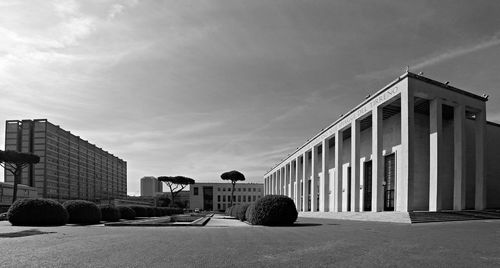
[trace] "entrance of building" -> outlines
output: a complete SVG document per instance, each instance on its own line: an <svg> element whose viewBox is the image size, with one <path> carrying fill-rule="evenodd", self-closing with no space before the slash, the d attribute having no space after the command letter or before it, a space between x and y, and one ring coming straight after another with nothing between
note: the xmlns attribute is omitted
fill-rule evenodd
<svg viewBox="0 0 500 268"><path fill-rule="evenodd" d="M351 211L351 179L352 181L351 172L351 167L348 167L347 170L348 174L347 178L347 211Z"/></svg>
<svg viewBox="0 0 500 268"><path fill-rule="evenodd" d="M206 210L210 211L213 210L213 187L203 187L203 209Z"/></svg>
<svg viewBox="0 0 500 268"><path fill-rule="evenodd" d="M393 152L392 154L385 156L384 171L384 211L394 211L394 200L395 178L395 155Z"/></svg>
<svg viewBox="0 0 500 268"><path fill-rule="evenodd" d="M366 211L371 211L372 207L372 161L366 161L368 162L364 162L364 180L363 184L364 192L364 203L363 210Z"/></svg>

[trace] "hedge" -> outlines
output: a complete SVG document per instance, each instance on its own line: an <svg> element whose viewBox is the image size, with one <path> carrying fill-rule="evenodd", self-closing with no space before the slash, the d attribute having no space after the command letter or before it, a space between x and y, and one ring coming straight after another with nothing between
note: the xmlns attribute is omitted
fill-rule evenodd
<svg viewBox="0 0 500 268"><path fill-rule="evenodd" d="M85 224L96 224L100 222L101 218L101 212L95 203L83 200L70 200L63 203L64 208L66 209L69 215L68 223Z"/></svg>
<svg viewBox="0 0 500 268"><path fill-rule="evenodd" d="M249 222L251 222L251 219L255 209L255 203L251 203L246 210L245 215L245 220Z"/></svg>
<svg viewBox="0 0 500 268"><path fill-rule="evenodd" d="M236 217L241 221L245 221L246 219L246 212L249 206L249 204L243 204L238 207L236 213Z"/></svg>
<svg viewBox="0 0 500 268"><path fill-rule="evenodd" d="M64 207L59 203L50 199L30 198L28 199L23 199L15 201L10 207L7 213L7 217L10 223L15 226L58 226L66 224L68 221L68 213Z"/></svg>
<svg viewBox="0 0 500 268"><path fill-rule="evenodd" d="M136 214L136 217L148 217L148 215L147 208L144 206L130 206L131 210L132 208Z"/></svg>
<svg viewBox="0 0 500 268"><path fill-rule="evenodd" d="M252 212L250 213L249 222L254 225L260 225L279 226L292 225L296 221L298 214L294 203L292 199L286 196L280 195L267 195L260 199L256 202Z"/></svg>
<svg viewBox="0 0 500 268"><path fill-rule="evenodd" d="M120 210L114 206L112 205L103 205L99 206L101 213L101 218L103 221L116 222L120 220Z"/></svg>
<svg viewBox="0 0 500 268"><path fill-rule="evenodd" d="M147 216L150 217L155 217L155 208L153 207L146 207L147 212Z"/></svg>
<svg viewBox="0 0 500 268"><path fill-rule="evenodd" d="M117 207L120 213L120 218L122 219L131 220L135 219L136 215L135 211L131 208L126 206L119 206Z"/></svg>

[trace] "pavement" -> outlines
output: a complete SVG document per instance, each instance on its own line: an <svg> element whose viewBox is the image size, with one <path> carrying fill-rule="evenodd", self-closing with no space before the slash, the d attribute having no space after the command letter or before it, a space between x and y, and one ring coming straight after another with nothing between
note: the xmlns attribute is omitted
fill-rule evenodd
<svg viewBox="0 0 500 268"><path fill-rule="evenodd" d="M217 216L206 227L106 227L102 225L47 227L15 227L4 221L0 223L0 267L236 267L449 267L500 267L500 220L492 220L417 224L417 225L331 219L299 218L296 224L290 227L276 227L254 226L221 216Z"/></svg>

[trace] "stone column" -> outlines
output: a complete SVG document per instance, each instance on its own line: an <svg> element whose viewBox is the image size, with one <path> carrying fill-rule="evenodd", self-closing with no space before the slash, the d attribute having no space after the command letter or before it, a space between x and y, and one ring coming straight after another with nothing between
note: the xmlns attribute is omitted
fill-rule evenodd
<svg viewBox="0 0 500 268"><path fill-rule="evenodd" d="M486 204L485 180L484 176L485 164L484 160L485 158L485 136L486 118L485 109L476 114L475 125L475 154L476 162L475 169L476 167L475 178L475 210L481 210L485 208Z"/></svg>
<svg viewBox="0 0 500 268"><path fill-rule="evenodd" d="M396 157L401 157L401 178L397 178L396 184L395 203L395 210L403 212L412 211L413 197L414 163L414 136L415 130L414 107L414 96L413 91L409 88L404 88L401 93L401 153Z"/></svg>
<svg viewBox="0 0 500 268"><path fill-rule="evenodd" d="M303 195L303 201L302 203L303 211L309 211L308 207L309 191L308 182L310 175L309 171L310 165L309 160L308 162L307 152L303 152L303 176L302 178L303 182L303 186L302 188L303 192L302 197Z"/></svg>
<svg viewBox="0 0 500 268"><path fill-rule="evenodd" d="M443 137L442 114L442 101L437 98L430 101L430 111L429 115L430 121L430 154L429 199L429 211L440 211L442 208L442 184L439 179L442 177L443 153Z"/></svg>
<svg viewBox="0 0 500 268"><path fill-rule="evenodd" d="M312 150L311 167L311 197L311 211L317 211L318 209L317 205L318 189L317 190L318 182L318 162L317 164L318 155L317 157L318 152L318 148L317 146L313 146Z"/></svg>
<svg viewBox="0 0 500 268"><path fill-rule="evenodd" d="M343 160L342 162L343 150L343 130L337 130L335 134L335 163L334 186L334 200L335 198L334 207L334 212L341 212L342 210L342 166Z"/></svg>
<svg viewBox="0 0 500 268"><path fill-rule="evenodd" d="M466 116L465 113L465 105L458 105L454 107L454 193L453 210L461 210L465 209L465 204L466 174L466 146L465 123Z"/></svg>
<svg viewBox="0 0 500 268"><path fill-rule="evenodd" d="M297 157L295 161L296 161L295 177L296 179L296 189L295 202L297 210L300 211L302 210L301 195L301 181L300 176L302 175L301 168L300 157Z"/></svg>
<svg viewBox="0 0 500 268"><path fill-rule="evenodd" d="M349 200L351 203L351 211L360 212L360 194L359 196L360 190L360 120L354 120L351 124L351 185L351 200Z"/></svg>
<svg viewBox="0 0 500 268"><path fill-rule="evenodd" d="M295 173L296 165L295 160L292 160L290 163L290 196L293 200L294 199L296 195L295 191L296 187L295 185L296 181Z"/></svg>
<svg viewBox="0 0 500 268"><path fill-rule="evenodd" d="M290 163L287 166L287 178L286 189L287 195L288 197L292 197L293 195L291 191L291 190L293 187L291 186L292 182L292 175L291 171L292 167L292 162L288 162Z"/></svg>
<svg viewBox="0 0 500 268"><path fill-rule="evenodd" d="M326 139L322 141L322 160L321 158L322 164L322 175L320 198L320 211L324 212L329 211L329 188L330 190L329 182L330 178L329 177L329 147L330 141L327 137Z"/></svg>
<svg viewBox="0 0 500 268"><path fill-rule="evenodd" d="M383 111L382 107L375 107L372 112L372 212L383 211L384 206L383 201L383 191L384 171L383 146Z"/></svg>
<svg viewBox="0 0 500 268"><path fill-rule="evenodd" d="M285 192L286 186L286 164L282 167L281 171L282 169L281 186L281 195L286 195L286 190Z"/></svg>

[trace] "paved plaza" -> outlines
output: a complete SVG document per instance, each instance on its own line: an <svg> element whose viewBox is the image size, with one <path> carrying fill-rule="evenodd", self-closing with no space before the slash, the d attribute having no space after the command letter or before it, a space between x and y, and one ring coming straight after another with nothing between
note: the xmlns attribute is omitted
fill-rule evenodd
<svg viewBox="0 0 500 268"><path fill-rule="evenodd" d="M5 267L193 267L379 267L385 266L442 267L448 266L461 267L500 267L500 220L490 220L419 224L382 223L326 219L300 218L294 227L274 227L252 226L221 216L217 216L204 227L106 227L102 225L51 227L13 227L6 221L0 222L0 266Z"/></svg>

